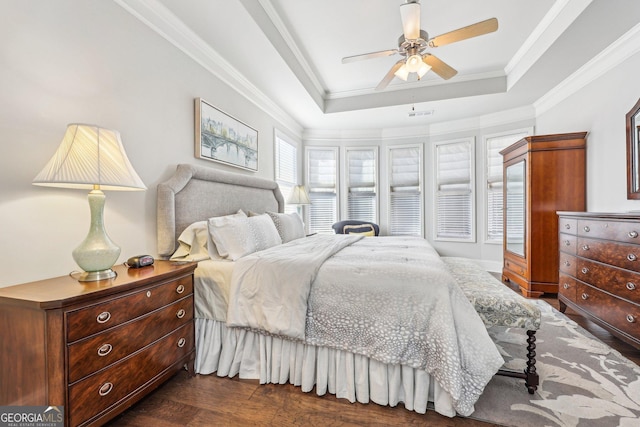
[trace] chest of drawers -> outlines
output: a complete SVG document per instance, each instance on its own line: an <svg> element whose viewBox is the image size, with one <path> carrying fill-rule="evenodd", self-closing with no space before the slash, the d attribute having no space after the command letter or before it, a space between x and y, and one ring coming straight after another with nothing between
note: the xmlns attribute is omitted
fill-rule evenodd
<svg viewBox="0 0 640 427"><path fill-rule="evenodd" d="M158 260L154 265L137 269L128 269L123 266L116 266L117 278L93 282L79 282L68 276L8 287L0 289L0 378L0 405L47 405L64 407L65 426L101 425L126 409L184 367L192 373L195 355L193 281L194 263L181 264Z"/></svg>
<svg viewBox="0 0 640 427"><path fill-rule="evenodd" d="M567 306L588 317L621 339L640 348L640 215L632 214L613 214L582 212L559 212L559 299L561 311L565 311Z"/></svg>

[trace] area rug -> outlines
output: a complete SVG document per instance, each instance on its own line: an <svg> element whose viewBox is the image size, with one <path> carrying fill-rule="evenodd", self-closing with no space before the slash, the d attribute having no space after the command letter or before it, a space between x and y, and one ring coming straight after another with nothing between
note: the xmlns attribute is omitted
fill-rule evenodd
<svg viewBox="0 0 640 427"><path fill-rule="evenodd" d="M531 395L526 392L523 380L497 376L493 378L476 404L476 409L471 418L507 426L520 427L558 426L563 427L640 427L640 368L543 301L535 301L541 307L543 324L537 334L536 367L541 379L537 392ZM525 365L525 331L521 329L491 328L490 332L507 362L506 367L521 371Z"/></svg>

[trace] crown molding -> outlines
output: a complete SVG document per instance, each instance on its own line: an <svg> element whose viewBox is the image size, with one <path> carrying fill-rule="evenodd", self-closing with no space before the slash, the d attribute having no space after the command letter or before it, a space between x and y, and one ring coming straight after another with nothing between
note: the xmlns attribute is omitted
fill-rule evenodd
<svg viewBox="0 0 640 427"><path fill-rule="evenodd" d="M526 106L475 117L420 126L377 129L343 130L309 129L305 130L302 137L304 142L322 142L367 141L379 141L390 140L397 141L451 134L461 132L468 132L498 126L502 126L522 121L535 119L535 111L533 106Z"/></svg>
<svg viewBox="0 0 640 427"><path fill-rule="evenodd" d="M600 77L632 56L640 52L640 24L638 24L614 42L571 75L534 102L536 117L548 111L587 85Z"/></svg>
<svg viewBox="0 0 640 427"><path fill-rule="evenodd" d="M223 82L284 126L288 130L298 137L302 136L302 126L248 80L244 76L181 21L166 7L156 0L114 0L114 2L135 17Z"/></svg>

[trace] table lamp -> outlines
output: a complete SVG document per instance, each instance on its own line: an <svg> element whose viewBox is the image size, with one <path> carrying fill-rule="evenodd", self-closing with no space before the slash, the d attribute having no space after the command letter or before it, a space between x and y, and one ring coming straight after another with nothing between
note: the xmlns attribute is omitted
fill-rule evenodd
<svg viewBox="0 0 640 427"><path fill-rule="evenodd" d="M120 247L113 243L106 233L103 220L104 212L105 196L102 190L130 191L146 190L146 187L129 162L118 131L103 128L94 125L80 124L69 124L62 141L56 152L43 169L33 180L33 185L79 189L90 189L88 197L91 215L91 222L89 232L86 238L72 253L74 260L84 272L76 279L80 281L94 281L113 278L117 275L111 268L120 256Z"/></svg>

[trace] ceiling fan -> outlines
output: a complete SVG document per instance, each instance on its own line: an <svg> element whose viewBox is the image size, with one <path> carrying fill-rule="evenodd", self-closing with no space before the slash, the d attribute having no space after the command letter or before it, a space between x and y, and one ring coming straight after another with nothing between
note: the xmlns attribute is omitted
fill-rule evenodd
<svg viewBox="0 0 640 427"><path fill-rule="evenodd" d="M403 28L403 33L398 40L398 48L345 57L341 60L343 64L355 61L399 54L404 57L394 64L386 75L375 89L382 90L396 77L406 81L410 73L416 73L420 80L430 69L446 81L457 74L456 70L432 54L423 52L428 48L434 48L493 32L498 29L498 22L496 18L488 19L429 39L427 32L420 29L420 7L419 0L407 0L400 7L400 12Z"/></svg>

